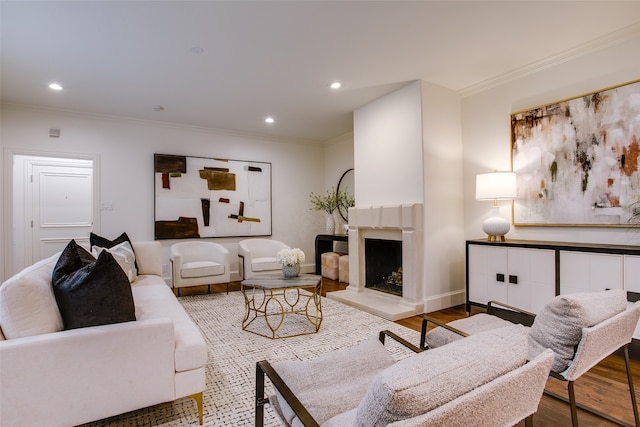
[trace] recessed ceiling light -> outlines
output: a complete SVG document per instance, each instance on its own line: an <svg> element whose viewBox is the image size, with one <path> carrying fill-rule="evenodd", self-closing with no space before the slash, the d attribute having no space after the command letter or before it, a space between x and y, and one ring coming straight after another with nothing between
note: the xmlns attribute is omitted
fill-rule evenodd
<svg viewBox="0 0 640 427"><path fill-rule="evenodd" d="M341 87L341 83L339 82L333 82L332 84L331 82L330 88L333 89L339 89Z"/></svg>
<svg viewBox="0 0 640 427"><path fill-rule="evenodd" d="M275 122L275 120L271 117L267 117L265 120L266 123L271 124Z"/></svg>
<svg viewBox="0 0 640 427"><path fill-rule="evenodd" d="M56 83L51 83L50 85L49 83L49 88L53 90L57 90L58 91L63 89L63 88L60 84Z"/></svg>

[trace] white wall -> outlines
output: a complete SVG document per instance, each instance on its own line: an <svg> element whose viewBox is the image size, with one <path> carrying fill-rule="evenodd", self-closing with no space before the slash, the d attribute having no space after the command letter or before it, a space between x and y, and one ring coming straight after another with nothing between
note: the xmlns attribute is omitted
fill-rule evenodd
<svg viewBox="0 0 640 427"><path fill-rule="evenodd" d="M422 140L422 114L420 81L415 81L398 90L379 99L359 109L354 112L355 192L356 206L373 206L423 203Z"/></svg>
<svg viewBox="0 0 640 427"><path fill-rule="evenodd" d="M424 190L424 255L425 313L464 303L465 289L465 251L463 229L463 200L462 193L463 183L461 117L461 100L459 95L448 89L422 81L423 154Z"/></svg>
<svg viewBox="0 0 640 427"><path fill-rule="evenodd" d="M511 170L510 133L510 113L614 86L640 78L640 36L607 48L578 57L476 94L465 97L462 102L462 129L464 153L464 208L465 239L485 238L481 224L490 214L490 202L475 201L475 174L501 170ZM513 239L541 240L640 245L640 232L626 228L552 227L512 227L506 238ZM501 202L501 215L512 220L511 203Z"/></svg>
<svg viewBox="0 0 640 427"><path fill-rule="evenodd" d="M343 174L348 170L354 167L354 143L353 132L328 141L324 144L325 148L325 155L324 159L325 165L325 187L328 189L332 188L337 188L338 183ZM343 225L345 222L336 210L334 216L336 227L336 234L344 234ZM342 252L346 252L346 245L339 245Z"/></svg>
<svg viewBox="0 0 640 427"><path fill-rule="evenodd" d="M322 145L301 144L174 125L58 112L50 110L5 105L2 109L2 128L0 134L4 158L8 152L21 151L37 153L98 155L100 164L100 200L112 201L114 210L100 212L101 229L95 231L109 238L114 238L125 230L132 240L154 240L154 189L153 154L158 153L272 162L272 238L283 241L295 247L300 247L307 255L307 264L313 264L314 242L315 235L323 232L324 220L321 226L313 212L309 210L309 193L324 191L325 178L324 149ZM218 238L213 240L226 246L232 253L232 272L237 269L237 238ZM2 212L4 219L3 238L4 242L10 230L11 206L5 203ZM61 137L56 139L48 137L50 127L61 129ZM164 263L168 264L168 248L174 241L164 241ZM10 179L10 171L2 170L2 180ZM6 271L2 276L6 278L12 272ZM170 269L164 276L170 277Z"/></svg>

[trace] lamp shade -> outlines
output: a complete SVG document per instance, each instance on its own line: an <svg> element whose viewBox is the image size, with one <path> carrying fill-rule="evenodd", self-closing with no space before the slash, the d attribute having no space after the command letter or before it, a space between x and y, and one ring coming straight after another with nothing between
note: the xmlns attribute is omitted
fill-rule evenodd
<svg viewBox="0 0 640 427"><path fill-rule="evenodd" d="M516 174L513 172L495 172L491 173L479 174L476 177L476 200L511 200L515 199L517 194L516 189Z"/></svg>

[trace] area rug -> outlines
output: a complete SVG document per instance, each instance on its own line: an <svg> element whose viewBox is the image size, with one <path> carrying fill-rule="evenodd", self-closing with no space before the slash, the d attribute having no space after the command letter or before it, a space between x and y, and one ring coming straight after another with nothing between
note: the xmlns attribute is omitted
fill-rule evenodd
<svg viewBox="0 0 640 427"><path fill-rule="evenodd" d="M241 324L244 313L244 301L241 292L231 292L227 295L221 293L181 297L180 301L200 329L208 345L208 362L206 366L207 386L203 396L204 406L204 426L210 427L225 426L252 426L254 421L255 367L256 361L303 360L310 359L328 351L356 344L371 337L376 337L380 330L388 329L417 344L420 333L330 299L322 298L323 320L318 333L274 340L241 330ZM198 420L195 401L184 398L176 401L158 405L83 425L97 427L198 426ZM265 408L265 426L282 426L268 404ZM387 347L397 359L405 358L409 353L389 340ZM267 394L272 386L267 382Z"/></svg>

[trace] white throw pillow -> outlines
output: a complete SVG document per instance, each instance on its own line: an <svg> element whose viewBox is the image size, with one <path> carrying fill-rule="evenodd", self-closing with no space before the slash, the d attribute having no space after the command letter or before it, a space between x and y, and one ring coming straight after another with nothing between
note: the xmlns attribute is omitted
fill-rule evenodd
<svg viewBox="0 0 640 427"><path fill-rule="evenodd" d="M544 307L537 315L529 333L529 359L531 360L547 348L551 348L555 353L555 358L551 371L556 372L562 372L569 364L574 356L575 350L582 337L582 329L591 327L625 310L627 303L626 292L620 288L606 291L578 293L557 296Z"/></svg>
<svg viewBox="0 0 640 427"><path fill-rule="evenodd" d="M94 246L92 250L93 255L97 258L102 251L105 250L111 254L125 273L131 284L137 279L137 270L135 266L135 255L133 249L129 243L130 242L123 242L110 248Z"/></svg>
<svg viewBox="0 0 640 427"><path fill-rule="evenodd" d="M12 339L61 331L63 327L63 321L55 299L51 281L53 269L60 254L56 254L26 268L5 282L0 287L0 325L4 337L8 340Z"/></svg>

